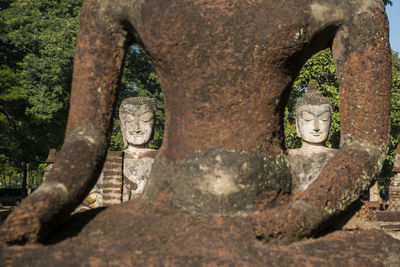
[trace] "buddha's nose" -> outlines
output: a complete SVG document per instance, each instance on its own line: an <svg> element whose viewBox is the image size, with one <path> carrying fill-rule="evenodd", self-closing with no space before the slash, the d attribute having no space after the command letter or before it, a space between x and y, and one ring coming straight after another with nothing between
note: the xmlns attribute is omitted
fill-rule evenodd
<svg viewBox="0 0 400 267"><path fill-rule="evenodd" d="M319 132L320 130L318 120L314 120L314 129L312 129L316 132Z"/></svg>
<svg viewBox="0 0 400 267"><path fill-rule="evenodd" d="M136 118L136 121L134 123L133 130L135 133L139 133L140 131L139 122Z"/></svg>

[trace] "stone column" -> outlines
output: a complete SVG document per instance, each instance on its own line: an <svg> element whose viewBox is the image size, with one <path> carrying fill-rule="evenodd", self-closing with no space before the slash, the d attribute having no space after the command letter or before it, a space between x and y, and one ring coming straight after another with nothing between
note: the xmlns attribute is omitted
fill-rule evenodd
<svg viewBox="0 0 400 267"><path fill-rule="evenodd" d="M389 210L392 211L400 212L400 173L396 173L391 179L391 182L389 188Z"/></svg>
<svg viewBox="0 0 400 267"><path fill-rule="evenodd" d="M393 167L393 172L396 173L392 178L390 178L391 181L389 187L389 210L392 211L400 211L400 143L397 147L397 152L394 160Z"/></svg>
<svg viewBox="0 0 400 267"><path fill-rule="evenodd" d="M397 148L397 152L395 156L393 172L395 172L395 175L391 178L391 182L389 188L389 208L387 208L391 211L400 211L400 143Z"/></svg>

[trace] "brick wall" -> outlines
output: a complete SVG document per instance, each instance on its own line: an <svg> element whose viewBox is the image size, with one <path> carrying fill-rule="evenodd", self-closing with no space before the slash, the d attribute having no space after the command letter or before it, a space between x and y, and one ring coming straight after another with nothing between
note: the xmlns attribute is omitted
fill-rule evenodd
<svg viewBox="0 0 400 267"><path fill-rule="evenodd" d="M104 165L103 172L103 191L102 195L103 201L103 206L106 206L114 204L118 204L122 202L122 177L123 155L123 151L109 151Z"/></svg>

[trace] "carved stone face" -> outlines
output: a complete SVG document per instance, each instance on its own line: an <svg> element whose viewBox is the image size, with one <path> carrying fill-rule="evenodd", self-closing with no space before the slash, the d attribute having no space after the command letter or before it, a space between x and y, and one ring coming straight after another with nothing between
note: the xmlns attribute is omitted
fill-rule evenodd
<svg viewBox="0 0 400 267"><path fill-rule="evenodd" d="M298 115L296 119L296 127L297 133L303 140L305 142L312 144L321 144L325 142L328 136L331 119L331 110L329 104L324 104L320 105L307 105L301 106L300 110L298 111Z"/></svg>
<svg viewBox="0 0 400 267"><path fill-rule="evenodd" d="M129 114L123 114L121 120L121 124L123 124L122 131L125 142L130 146L141 146L147 144L150 140L153 128L154 120L154 114L152 108L146 104L140 105L133 105L128 109L133 112Z"/></svg>

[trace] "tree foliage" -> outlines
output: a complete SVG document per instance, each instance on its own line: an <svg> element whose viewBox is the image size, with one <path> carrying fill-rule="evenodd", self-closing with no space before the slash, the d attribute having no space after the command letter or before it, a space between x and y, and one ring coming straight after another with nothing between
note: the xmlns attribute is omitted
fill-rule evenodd
<svg viewBox="0 0 400 267"><path fill-rule="evenodd" d="M29 164L37 165L44 160L50 147L60 147L64 133L72 74L72 64L75 48L75 42L78 25L81 0L58 1L50 0L39 1L19 0L17 1L2 1L0 10L1 32L0 44L2 48L0 74L1 78L0 97L0 125L1 129L0 138L0 154L5 155L17 168L22 164Z"/></svg>

